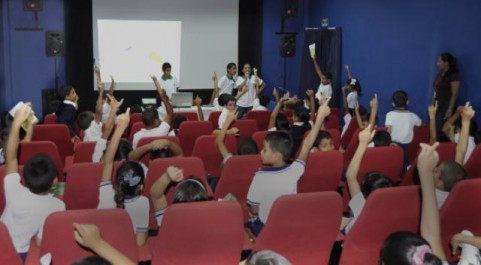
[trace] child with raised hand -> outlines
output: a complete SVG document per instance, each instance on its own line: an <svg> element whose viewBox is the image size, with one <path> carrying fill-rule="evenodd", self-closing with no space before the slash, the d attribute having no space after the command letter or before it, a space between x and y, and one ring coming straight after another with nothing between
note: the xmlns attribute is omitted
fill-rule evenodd
<svg viewBox="0 0 481 265"><path fill-rule="evenodd" d="M50 193L51 188L56 185L58 172L54 161L49 155L43 154L37 154L31 157L24 166L23 171L25 186L21 185L21 179L18 169L18 161L19 133L21 126L30 116L32 111L30 106L24 105L16 111L10 130L6 147L5 160L6 158L5 175L3 181L6 205L0 219L6 226L12 239L14 245L22 260L25 260L30 244L32 237L36 235L36 244L40 245L43 232L43 225L46 219L51 213L65 210L65 204Z"/></svg>
<svg viewBox="0 0 481 265"><path fill-rule="evenodd" d="M271 114L268 126L268 130L270 131L283 130L289 130L290 128L288 121L285 115L284 114L280 114L282 108L283 108L285 103L289 100L289 97L288 93L284 94L282 98L279 98L279 94L276 88L273 88L273 95L276 100L276 105L274 109ZM281 119L279 118L282 117Z"/></svg>
<svg viewBox="0 0 481 265"><path fill-rule="evenodd" d="M351 199L349 202L349 206L353 213L353 218L346 228L346 233L348 233L361 213L366 201L366 198L375 190L379 188L391 187L393 184L392 180L378 172L371 172L365 175L362 185L362 188L358 181L357 177L362 160L370 142L374 136L375 132L371 130L371 125L369 125L359 133L359 144L346 172L347 183Z"/></svg>
<svg viewBox="0 0 481 265"><path fill-rule="evenodd" d="M143 245L147 239L148 235L149 213L149 203L147 198L141 195L145 178L143 168L139 163L130 161L124 162L120 165L115 176L115 180L112 184L112 174L114 163L114 157L124 130L129 126L130 111L128 108L126 113L122 114L117 117L117 126L105 154L103 171L99 191L99 209L106 208L124 208L130 216L136 236L136 241L139 246Z"/></svg>
<svg viewBox="0 0 481 265"><path fill-rule="evenodd" d="M159 139L154 141L153 141L148 144L138 147L130 152L128 156L129 161L140 161L143 156L149 152L150 154L150 161L158 158L173 157L178 157L183 156L183 152L180 146L176 143L172 141L165 139Z"/></svg>
<svg viewBox="0 0 481 265"><path fill-rule="evenodd" d="M330 113L329 105L330 97L319 107L314 127L305 139L298 157L292 164L288 164L291 155L292 145L292 141L289 134L282 132L274 132L267 135L264 141L264 146L261 152L262 163L272 166L270 168L262 169L256 172L248 192L247 199L250 215L250 222L257 222L258 218L264 223L266 221L273 203L279 196L297 193L297 182L304 173L305 166L305 162L324 120ZM260 231L252 231L255 235Z"/></svg>
<svg viewBox="0 0 481 265"><path fill-rule="evenodd" d="M312 50L310 54L313 61L316 72L320 80L320 83L317 91L315 95L316 98L321 99L325 99L332 96L332 84L331 86L332 73L328 72L323 72L318 63L316 59L316 57L315 50Z"/></svg>
<svg viewBox="0 0 481 265"><path fill-rule="evenodd" d="M110 100L108 96L113 97L114 97L115 82L114 78L111 74L110 77L111 81L108 93L104 95L102 102L102 114L101 121L102 123L106 123L110 114L111 110ZM100 67L97 65L94 66L94 71L96 75L98 83L102 81Z"/></svg>
<svg viewBox="0 0 481 265"><path fill-rule="evenodd" d="M77 118L78 124L80 128L84 131L83 141L97 141L101 139L102 135L102 130L103 124L102 124L104 92L104 83L99 80L97 81L98 95L95 113L93 113L90 111L84 111L79 114Z"/></svg>
<svg viewBox="0 0 481 265"><path fill-rule="evenodd" d="M358 97L362 95L362 89L359 80L352 77L352 76L349 65L345 65L345 69L348 75L348 79L345 84L342 88L342 92L344 97L344 109L347 110L352 116L354 113L354 109L356 105L357 103L358 105ZM345 112L345 116L346 114L348 112Z"/></svg>

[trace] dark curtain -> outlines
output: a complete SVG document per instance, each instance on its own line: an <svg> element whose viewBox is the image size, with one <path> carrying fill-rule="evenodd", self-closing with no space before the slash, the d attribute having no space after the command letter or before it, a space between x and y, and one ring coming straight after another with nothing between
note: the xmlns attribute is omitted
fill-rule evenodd
<svg viewBox="0 0 481 265"><path fill-rule="evenodd" d="M316 43L316 59L323 72L331 72L333 76L331 82L333 93L331 101L331 106L336 107L340 107L341 97L341 92L342 60L341 54L342 50L342 28L323 28L319 29L306 29L305 34L301 66L300 81L299 85L300 91L299 95L304 95L307 88L313 88L316 92L321 80L316 73L314 65L310 56L309 48L309 44Z"/></svg>

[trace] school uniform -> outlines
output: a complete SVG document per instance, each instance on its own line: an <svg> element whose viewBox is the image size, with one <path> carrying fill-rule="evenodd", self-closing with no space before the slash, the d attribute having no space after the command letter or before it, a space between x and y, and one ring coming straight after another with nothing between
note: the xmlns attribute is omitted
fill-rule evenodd
<svg viewBox="0 0 481 265"><path fill-rule="evenodd" d="M97 141L101 139L102 135L102 129L103 125L101 122L97 122L94 120L92 120L89 127L84 131L84 136L83 140L84 142L93 141Z"/></svg>
<svg viewBox="0 0 481 265"><path fill-rule="evenodd" d="M137 146L140 139L146 137L163 136L167 136L171 128L169 124L165 122L162 122L159 126L151 129L147 129L143 128L139 131L134 134L132 143L132 147L135 149Z"/></svg>
<svg viewBox="0 0 481 265"><path fill-rule="evenodd" d="M179 86L179 85L178 81L176 77L171 75L167 77L163 75L162 76L159 80L159 83L162 88L165 89L166 93L166 95L170 98L172 95L172 93L176 93Z"/></svg>
<svg viewBox="0 0 481 265"><path fill-rule="evenodd" d="M57 119L57 123L59 123L66 124L69 130L70 137L72 137L76 136L75 130L74 129L74 125L76 121L77 111L77 105L73 102L69 100L64 100L60 106L59 107L56 113Z"/></svg>
<svg viewBox="0 0 481 265"><path fill-rule="evenodd" d="M236 83L236 77L230 77L226 75L224 76L222 76L218 81L219 95L224 94L228 94L232 95L232 93Z"/></svg>

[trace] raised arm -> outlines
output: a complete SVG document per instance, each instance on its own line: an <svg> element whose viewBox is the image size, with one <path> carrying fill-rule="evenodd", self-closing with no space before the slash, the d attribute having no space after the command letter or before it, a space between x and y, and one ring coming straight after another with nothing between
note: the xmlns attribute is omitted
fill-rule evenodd
<svg viewBox="0 0 481 265"><path fill-rule="evenodd" d="M358 124L359 128L363 129L366 127L363 124L362 118L359 112L359 103L357 103L354 110L356 120Z"/></svg>
<svg viewBox="0 0 481 265"><path fill-rule="evenodd" d="M439 161L439 157L436 149L439 144L437 143L431 146L423 143L421 143L421 151L418 158L418 163L417 165L421 183L422 193L422 202L421 225L420 230L421 236L429 242L434 254L442 260L446 260L445 254L441 242L440 221L435 192L434 177L434 169Z"/></svg>
<svg viewBox="0 0 481 265"><path fill-rule="evenodd" d="M462 244L462 243L467 244L474 246L479 249L480 247L481 249L481 237L477 236L472 236L466 235L462 233L458 233L453 236L450 242L450 243L452 247L452 255L454 256L456 253L457 248Z"/></svg>
<svg viewBox="0 0 481 265"><path fill-rule="evenodd" d="M212 77L214 87L210 102L210 105L212 105L215 98L217 98L219 95L218 82L218 78L215 72L214 73Z"/></svg>
<svg viewBox="0 0 481 265"><path fill-rule="evenodd" d="M114 161L115 154L117 151L121 137L125 130L129 126L130 113L130 109L127 109L127 111L117 117L117 125L114 133L111 140L108 145L106 152L104 156L104 164L102 176L102 181L110 181L111 179Z"/></svg>
<svg viewBox="0 0 481 265"><path fill-rule="evenodd" d="M458 97L460 85L460 81L455 81L451 82L451 92L452 94L450 100L448 109L446 113L445 118L447 118L452 115L451 114L454 109L456 101Z"/></svg>
<svg viewBox="0 0 481 265"><path fill-rule="evenodd" d="M265 82L262 82L262 84L260 84L260 80L259 77L256 76L255 83L256 94L256 98L258 98L260 94L261 94L264 89L266 85Z"/></svg>
<svg viewBox="0 0 481 265"><path fill-rule="evenodd" d="M247 85L243 83L245 85L242 85L236 88L238 89L238 93L236 94L235 99L237 100L242 96L248 91L248 89Z"/></svg>
<svg viewBox="0 0 481 265"><path fill-rule="evenodd" d="M227 133L229 127L235 119L237 117L238 113L237 111L233 111L229 112L226 118L226 120L223 126L218 134L216 138L216 144L219 151L222 157L224 158L230 153L226 146L224 142L225 138L225 136Z"/></svg>
<svg viewBox="0 0 481 265"><path fill-rule="evenodd" d="M369 125L371 125L371 128L375 128L376 118L377 113L378 109L378 101L377 94L374 94L374 96L372 100L370 102L371 111L369 119Z"/></svg>
<svg viewBox="0 0 481 265"><path fill-rule="evenodd" d="M136 264L122 253L116 249L102 238L99 231L98 227L94 224L82 224L74 223L73 225L75 230L74 231L75 240L81 245L90 249L96 253L99 256L107 260L113 264L132 265Z"/></svg>
<svg viewBox="0 0 481 265"><path fill-rule="evenodd" d="M311 89L307 89L306 91L306 95L307 95L309 100L310 114L310 120L313 122L315 122L316 118L315 106L315 102L314 91Z"/></svg>
<svg viewBox="0 0 481 265"><path fill-rule="evenodd" d="M184 178L183 174L183 170L172 166L169 166L166 171L166 172L162 174L160 178L155 181L150 190L150 194L154 205L155 211L162 210L160 209L165 209L168 205L166 198L164 194L167 188L171 182L180 182Z"/></svg>
<svg viewBox="0 0 481 265"><path fill-rule="evenodd" d="M129 153L128 157L130 161L139 161L142 157L144 155L148 152L152 150L159 150L167 148L171 150L173 156L182 156L183 152L180 146L174 142L164 139L160 139L153 141L150 143L136 148Z"/></svg>
<svg viewBox="0 0 481 265"><path fill-rule="evenodd" d="M457 145L456 150L455 161L461 165L463 165L468 146L470 126L471 120L474 116L475 113L471 106L469 102L467 102L460 114L462 119L461 123L462 122L460 134Z"/></svg>
<svg viewBox="0 0 481 265"><path fill-rule="evenodd" d="M360 185L357 179L357 177L359 170L364 154L367 149L369 143L372 139L374 137L375 131L371 131L371 126L369 125L359 133L359 144L353 157L349 165L346 173L346 177L349 190L351 197L356 196L361 190Z"/></svg>
<svg viewBox="0 0 481 265"><path fill-rule="evenodd" d="M288 98L286 93L280 100L277 90L274 87L273 92L274 97L276 100L276 106L271 114L269 122L268 129L275 127L277 118L278 115L282 106Z"/></svg>
<svg viewBox="0 0 481 265"><path fill-rule="evenodd" d="M108 97L110 102L111 110L107 119L104 129L102 133L102 138L106 140L108 139L113 129L115 121L116 115L118 111L124 100L123 98L119 101L116 100L116 98L107 94L107 98Z"/></svg>
<svg viewBox="0 0 481 265"><path fill-rule="evenodd" d="M347 100L347 96L346 92L348 88L347 85L344 85L341 90L343 95L343 109L344 115L348 114L349 113L349 109Z"/></svg>
<svg viewBox="0 0 481 265"><path fill-rule="evenodd" d="M351 70L349 66L349 65L346 64L345 67L345 69L349 79L352 79L352 75Z"/></svg>
<svg viewBox="0 0 481 265"><path fill-rule="evenodd" d="M32 111L31 107L25 104L20 107L15 113L14 119L11 126L6 145L5 160L6 160L5 171L5 175L13 173L18 173L18 163L17 156L20 139L19 138L19 133L22 123L26 121L30 116Z"/></svg>
<svg viewBox="0 0 481 265"><path fill-rule="evenodd" d="M313 61L316 72L319 78L320 80L322 75L323 74L321 69L318 63L317 62L316 58L315 57L315 53L313 57L312 55L311 57Z"/></svg>
<svg viewBox="0 0 481 265"><path fill-rule="evenodd" d="M96 103L95 116L95 122L99 123L101 120L103 112L103 100L104 88L104 84L101 80L97 80L98 95Z"/></svg>
<svg viewBox="0 0 481 265"><path fill-rule="evenodd" d="M429 119L430 139L430 144L434 144L437 140L436 120L436 114L438 105L438 101L434 101L434 104L430 104L428 108Z"/></svg>
<svg viewBox="0 0 481 265"><path fill-rule="evenodd" d="M196 104L197 111L199 118L200 121L203 121L204 119L204 115L201 107L202 103L202 100L197 94L196 97L194 101L195 101L195 106Z"/></svg>
<svg viewBox="0 0 481 265"><path fill-rule="evenodd" d="M316 120L313 127L310 131L303 143L298 157L299 160L306 161L317 136L326 117L329 116L330 112L329 104L330 98L326 98L328 99L319 107L317 114Z"/></svg>
<svg viewBox="0 0 481 265"><path fill-rule="evenodd" d="M110 76L111 82L108 93L110 96L114 96L115 82L114 78L111 74Z"/></svg>
<svg viewBox="0 0 481 265"><path fill-rule="evenodd" d="M34 117L34 116L33 112L32 112L26 122L26 134L22 142L30 142L33 136Z"/></svg>

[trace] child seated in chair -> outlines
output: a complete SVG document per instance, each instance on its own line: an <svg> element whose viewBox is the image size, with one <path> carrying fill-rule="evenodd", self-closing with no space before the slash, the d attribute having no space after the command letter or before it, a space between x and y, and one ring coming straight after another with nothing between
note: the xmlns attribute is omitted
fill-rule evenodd
<svg viewBox="0 0 481 265"><path fill-rule="evenodd" d="M59 97L63 100L56 112L57 119L57 123L66 124L69 130L70 137L72 138L72 142L78 139L74 128L76 119L78 106L78 102L79 98L74 88L69 85L67 85L59 89Z"/></svg>

